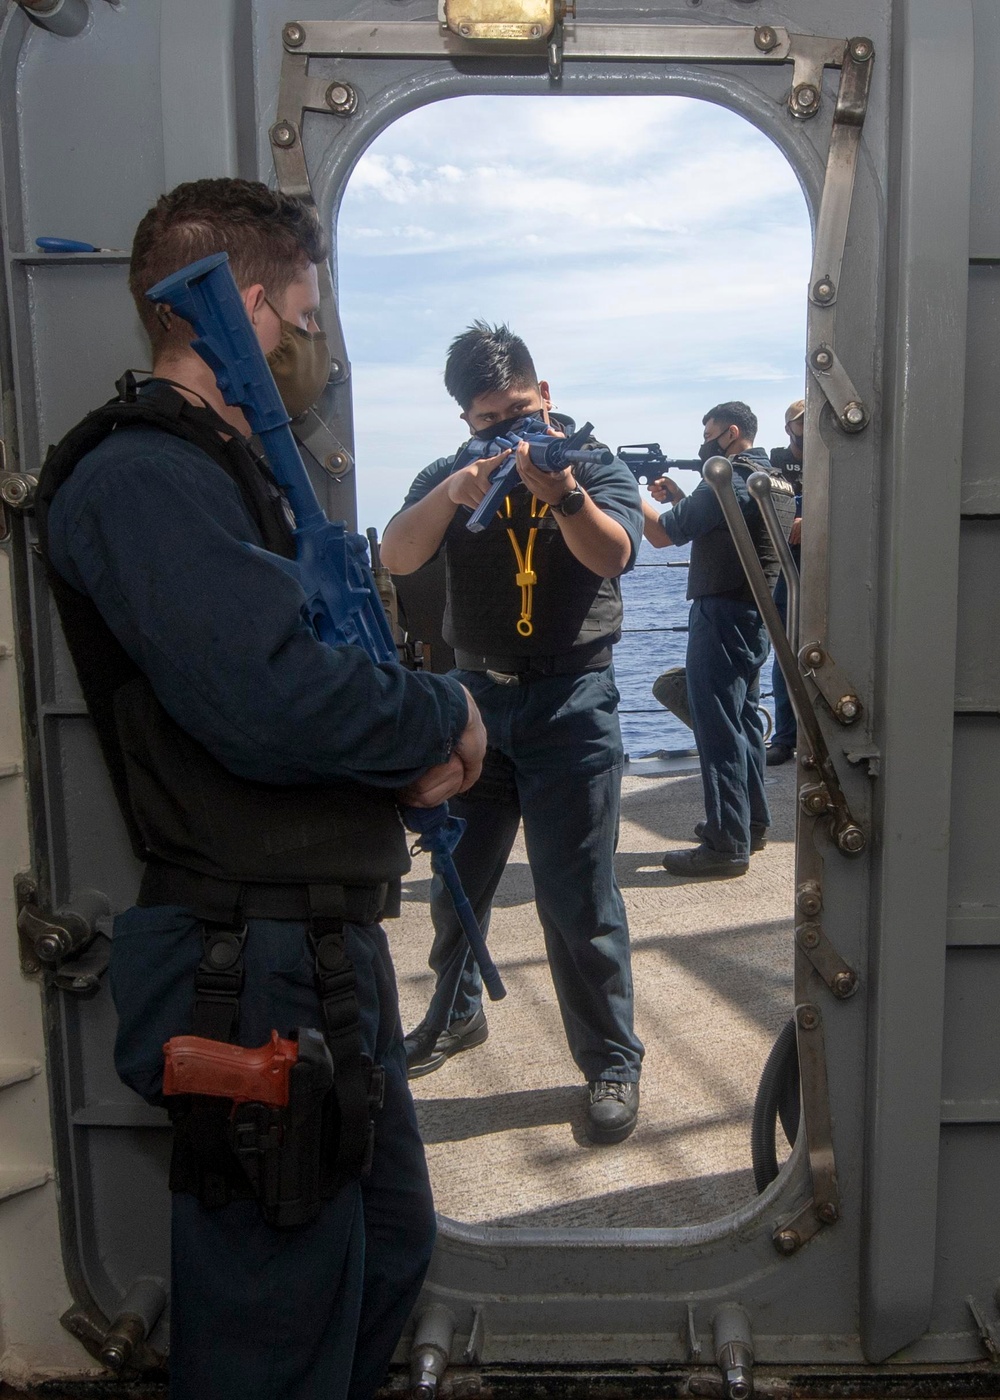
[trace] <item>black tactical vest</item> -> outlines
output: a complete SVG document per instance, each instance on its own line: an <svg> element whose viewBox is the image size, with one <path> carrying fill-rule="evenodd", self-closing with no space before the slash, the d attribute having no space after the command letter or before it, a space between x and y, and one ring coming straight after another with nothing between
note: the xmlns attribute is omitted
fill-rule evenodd
<svg viewBox="0 0 1000 1400"><path fill-rule="evenodd" d="M40 544L67 641L137 857L219 880L250 884L368 886L394 882L410 868L406 840L392 792L352 782L283 786L254 782L232 774L173 720L158 701L148 680L120 645L90 598L73 589L53 568L48 557L48 512L56 493L82 459L111 432L151 426L195 444L234 481L265 548L291 558L296 552L282 494L267 469L238 437L220 438L229 428L210 410L192 407L168 385L156 383L137 397L134 383L124 381L123 396L92 412L48 453L39 481L37 513Z"/></svg>
<svg viewBox="0 0 1000 1400"><path fill-rule="evenodd" d="M444 536L447 576L447 601L442 636L455 649L487 655L556 656L606 637L610 643L619 640L622 608L618 579L601 579L577 560L565 544L550 510L539 519L531 519L532 496L519 485L510 493L511 519L496 515L483 531L474 535L466 527L471 512L459 506ZM513 529L523 554L532 526L537 526L532 565L538 578L532 593L532 635L523 638L516 629L521 613L521 590L516 581L518 562L507 531Z"/></svg>
<svg viewBox="0 0 1000 1400"><path fill-rule="evenodd" d="M723 519L717 526L692 541L688 579L687 598L693 599L705 596L725 596L752 604L754 600L727 524ZM787 540L795 514L794 491L781 474L755 458L736 456L731 461L732 468L745 482L755 471L768 471L772 482L772 498L779 523ZM752 510L744 517L769 586L772 591L780 571L780 563L759 510L755 502Z"/></svg>
<svg viewBox="0 0 1000 1400"><path fill-rule="evenodd" d="M795 458L788 447L778 447L770 451L769 456L771 468L790 483L796 496L802 494L803 463Z"/></svg>

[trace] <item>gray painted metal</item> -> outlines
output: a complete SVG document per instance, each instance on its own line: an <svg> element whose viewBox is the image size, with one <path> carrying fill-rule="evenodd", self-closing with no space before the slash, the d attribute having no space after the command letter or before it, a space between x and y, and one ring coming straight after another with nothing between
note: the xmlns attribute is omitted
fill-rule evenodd
<svg viewBox="0 0 1000 1400"><path fill-rule="evenodd" d="M862 1311L863 1344L869 1360L883 1360L924 1332L931 1313L937 1236L937 1201L947 902L948 824L951 778L965 329L968 269L973 69L971 3L942 7L927 0L908 0L899 8L899 119L898 196L891 229L889 327L883 443L883 550L879 579L881 621L877 702L884 759L879 795L883 845L877 869L869 962L873 1013L870 1018ZM934 667L926 666L927 638L936 638ZM928 100L934 90L949 94L944 104Z"/></svg>
<svg viewBox="0 0 1000 1400"><path fill-rule="evenodd" d="M1000 771L1000 677L994 657L1000 468L992 448L1000 297L997 266L968 267L969 256L997 259L1000 198L1000 18L993 0L757 0L608 4L579 0L580 24L567 46L562 93L682 93L725 104L768 133L794 166L815 221L822 191L840 70L825 70L818 116L796 121L785 106L794 67L747 53L748 62L710 62L736 25L875 41L873 75L835 304L813 305L809 348L828 342L873 417L863 434L843 434L814 382L807 391L801 637L821 640L863 700L862 718L847 732L821 707L816 714L852 811L878 837L860 860L844 861L803 824L800 869L822 874L824 934L863 982L856 997L837 1003L806 958L797 969L798 1000L821 1006L841 1218L788 1259L775 1252L774 1229L812 1198L805 1145L762 1197L713 1225L663 1230L501 1230L443 1222L425 1296L455 1314L457 1357L474 1329L482 1362L687 1362L690 1330L706 1344L716 1303L737 1300L751 1316L758 1363L812 1365L901 1357L944 1365L977 1361L982 1344L964 1298L991 1299L1000 1244L991 1189L1000 1130L1000 1071L989 1014L997 1002L1000 884L991 836ZM271 126L295 114L279 110L283 23L353 20L367 28L435 20L431 0L265 0L90 2L90 23L76 39L51 36L0 0L0 152L6 295L10 316L18 468L35 469L46 445L109 393L115 374L146 359L119 256L45 259L32 250L38 234L60 234L125 249L139 216L169 184L211 172L272 176ZM109 1060L114 1018L106 985L87 1001L49 986L46 995L67 1276L80 1304L109 1319L136 1278L167 1273L164 1120L119 1085ZM21 656L40 699L26 716L36 874L43 899L59 905L84 886L102 889L118 909L132 901L137 877L40 571L21 543L16 604L34 639ZM339 118L313 101L302 122L300 145L321 215L333 232L342 191L357 159L382 128L420 104L474 92L550 93L549 77L501 55L475 61L425 56L419 52L309 59L308 91L322 93L336 77L359 93L355 114ZM348 348L326 406L338 437L351 449ZM326 490L332 509L350 513L351 474ZM644 56L693 32L684 61ZM336 250L326 309L335 314Z"/></svg>

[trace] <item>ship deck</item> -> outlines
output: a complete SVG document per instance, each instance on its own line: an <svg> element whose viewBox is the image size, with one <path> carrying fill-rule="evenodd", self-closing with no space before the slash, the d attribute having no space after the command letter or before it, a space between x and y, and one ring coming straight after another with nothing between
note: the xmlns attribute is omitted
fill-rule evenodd
<svg viewBox="0 0 1000 1400"><path fill-rule="evenodd" d="M479 1047L459 1054L412 1084L439 1213L460 1221L501 1226L676 1226L716 1219L754 1196L750 1154L750 1127L756 1086L771 1045L792 1010L792 907L794 852L794 763L767 771L773 821L766 849L753 857L747 876L725 881L682 881L669 876L660 865L664 850L691 845L693 825L703 816L701 782L691 760L633 764L624 781L617 872L628 910L632 938L637 1030L646 1045L639 1124L632 1137L617 1146L593 1146L583 1134L585 1088L567 1050L533 903L531 879L520 837L499 888L491 925L490 946L509 991L505 1001L486 1005L491 1036ZM403 918L388 925L399 981L404 1028L419 1021L434 985L425 961L432 933L428 911L429 864L420 856L405 884Z"/></svg>

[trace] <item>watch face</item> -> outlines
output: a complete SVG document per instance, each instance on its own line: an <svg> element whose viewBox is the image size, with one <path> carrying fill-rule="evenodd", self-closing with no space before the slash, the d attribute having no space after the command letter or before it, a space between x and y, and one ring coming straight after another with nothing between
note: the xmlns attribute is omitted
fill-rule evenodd
<svg viewBox="0 0 1000 1400"><path fill-rule="evenodd" d="M571 516L578 512L584 506L585 496L581 488L577 487L570 491L557 507L564 516Z"/></svg>

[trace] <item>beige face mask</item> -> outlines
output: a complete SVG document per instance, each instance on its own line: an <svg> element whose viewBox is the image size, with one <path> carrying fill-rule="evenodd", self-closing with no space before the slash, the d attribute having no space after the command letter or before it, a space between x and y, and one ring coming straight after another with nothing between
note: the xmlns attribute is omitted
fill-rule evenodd
<svg viewBox="0 0 1000 1400"><path fill-rule="evenodd" d="M308 332L283 319L280 315L282 335L279 344L265 356L290 419L297 418L315 403L330 377L331 359L325 332Z"/></svg>

